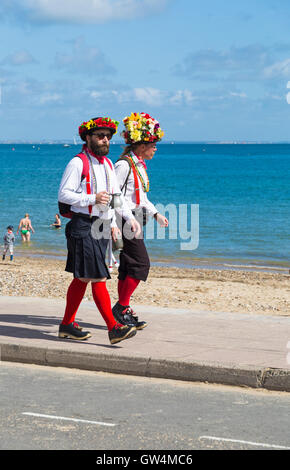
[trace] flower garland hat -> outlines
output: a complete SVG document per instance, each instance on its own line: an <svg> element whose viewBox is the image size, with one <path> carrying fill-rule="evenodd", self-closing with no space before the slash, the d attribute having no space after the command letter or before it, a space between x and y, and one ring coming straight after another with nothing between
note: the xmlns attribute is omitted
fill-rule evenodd
<svg viewBox="0 0 290 470"><path fill-rule="evenodd" d="M153 118L149 114L141 113L132 113L131 116L124 117L123 122L126 129L120 134L125 140L126 144L141 143L151 143L160 141L164 137L164 132L161 128L159 122Z"/></svg>
<svg viewBox="0 0 290 470"><path fill-rule="evenodd" d="M96 117L98 118L93 118L86 122L83 122L79 127L79 134L82 140L86 142L86 135L97 129L107 129L111 131L112 135L116 133L118 128L119 122L108 117Z"/></svg>

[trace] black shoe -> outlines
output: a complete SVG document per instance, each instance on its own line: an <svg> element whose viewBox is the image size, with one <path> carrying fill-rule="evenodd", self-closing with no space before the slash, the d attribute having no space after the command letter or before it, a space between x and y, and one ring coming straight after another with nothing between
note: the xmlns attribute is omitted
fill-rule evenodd
<svg viewBox="0 0 290 470"><path fill-rule="evenodd" d="M58 336L61 338L68 338L78 340L85 340L92 336L91 335L88 331L84 332L79 329L80 328L75 328L73 323L66 325L60 324L59 328L59 332Z"/></svg>
<svg viewBox="0 0 290 470"><path fill-rule="evenodd" d="M137 330L141 330L147 326L147 322L143 321L138 322L138 318L134 313L131 307L129 306L125 307L123 306L117 302L113 308L112 310L114 318L120 323L126 325L131 326L135 326Z"/></svg>
<svg viewBox="0 0 290 470"><path fill-rule="evenodd" d="M81 331L84 329L79 325L77 324L79 323L73 322L73 324L74 328L79 329L77 330Z"/></svg>
<svg viewBox="0 0 290 470"><path fill-rule="evenodd" d="M119 324L116 324L113 329L108 333L111 344L115 344L123 340L128 339L134 336L135 336L137 331L135 326L131 326Z"/></svg>

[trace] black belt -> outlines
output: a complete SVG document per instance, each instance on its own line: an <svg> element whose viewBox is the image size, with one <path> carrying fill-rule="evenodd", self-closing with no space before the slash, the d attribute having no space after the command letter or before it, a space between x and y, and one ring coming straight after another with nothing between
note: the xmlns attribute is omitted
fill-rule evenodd
<svg viewBox="0 0 290 470"><path fill-rule="evenodd" d="M94 221L98 219L100 218L97 216L91 216L87 214L81 213L75 213L74 211L73 216L73 217L77 217L92 221Z"/></svg>
<svg viewBox="0 0 290 470"><path fill-rule="evenodd" d="M88 220L93 222L98 219L100 219L101 218L98 216L91 216L87 214L81 213L75 213L74 211L73 216L73 217L84 218L82 219ZM101 219L103 222L104 223L111 223L112 219Z"/></svg>

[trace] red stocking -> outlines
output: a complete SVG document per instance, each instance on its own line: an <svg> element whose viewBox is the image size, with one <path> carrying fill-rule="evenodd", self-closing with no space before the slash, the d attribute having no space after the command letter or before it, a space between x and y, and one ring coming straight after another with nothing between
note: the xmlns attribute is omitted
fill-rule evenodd
<svg viewBox="0 0 290 470"><path fill-rule="evenodd" d="M131 277L127 275L124 281L122 281L122 285L119 294L119 303L123 306L129 306L130 304L130 300L131 296L141 281L139 280Z"/></svg>
<svg viewBox="0 0 290 470"><path fill-rule="evenodd" d="M92 285L92 292L95 303L107 325L109 331L111 331L116 324L117 323L113 316L111 306L111 300L105 282L93 282Z"/></svg>
<svg viewBox="0 0 290 470"><path fill-rule="evenodd" d="M61 324L67 325L75 321L74 320L80 304L84 296L86 290L87 284L83 282L76 278L74 278L69 287L67 293L67 299L65 312L64 317Z"/></svg>

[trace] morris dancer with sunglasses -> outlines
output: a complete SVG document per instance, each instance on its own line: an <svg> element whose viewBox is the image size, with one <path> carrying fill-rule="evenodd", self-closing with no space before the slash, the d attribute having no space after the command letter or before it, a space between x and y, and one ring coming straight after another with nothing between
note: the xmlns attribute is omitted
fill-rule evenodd
<svg viewBox="0 0 290 470"><path fill-rule="evenodd" d="M149 200L147 196L149 189L149 180L145 160L152 160L157 149L155 144L161 140L164 134L158 122L148 114L142 113L134 113L123 119L125 130L121 133L127 145L115 166L115 170L122 193L129 207L141 225L145 225L147 216L154 217L163 228L168 226L168 219L160 214L155 207ZM127 238L124 229L126 221L124 216L122 222L123 249L120 254L120 260L118 280L118 292L119 298L112 310L116 320L124 325L133 326L140 330L147 326L146 321L140 321L130 306L130 300L131 296L141 281L146 281L149 273L150 261L144 242L143 236Z"/></svg>
<svg viewBox="0 0 290 470"><path fill-rule="evenodd" d="M112 313L110 297L106 285L106 281L110 276L105 260L106 251L110 235L111 223L114 227L112 231L119 231L116 224L113 210L109 208L110 193L121 193L112 163L106 156L109 151L109 142L117 130L118 122L109 118L100 117L81 124L79 128L79 134L84 143L81 154L73 158L68 164L64 172L60 185L58 198L60 212L63 216L70 217L71 221L66 226L66 232L68 253L65 271L73 273L74 278L68 289L65 313L59 328L59 337L77 340L85 340L92 335L87 331L83 331L75 321L75 317L80 304L84 296L88 283L91 282L93 298L107 326L110 343L114 344L126 339L130 338L136 334L136 327L121 324L116 321ZM139 233L141 228L123 199L122 214L131 227L133 232Z"/></svg>

